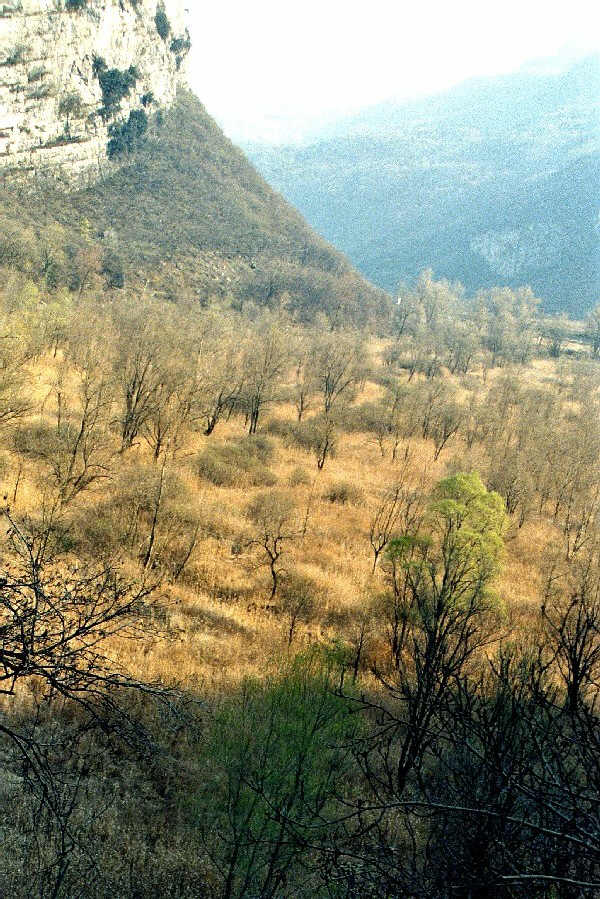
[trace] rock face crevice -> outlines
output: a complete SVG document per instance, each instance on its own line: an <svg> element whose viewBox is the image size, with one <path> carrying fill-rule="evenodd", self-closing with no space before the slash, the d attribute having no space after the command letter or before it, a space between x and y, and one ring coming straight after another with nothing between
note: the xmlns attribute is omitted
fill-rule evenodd
<svg viewBox="0 0 600 899"><path fill-rule="evenodd" d="M92 182L118 164L118 153L108 154L112 134L126 144L128 121L137 125L158 110L171 107L179 87L185 85L185 59L189 46L182 0L4 0L0 0L0 177L21 178L50 174L70 183Z"/></svg>

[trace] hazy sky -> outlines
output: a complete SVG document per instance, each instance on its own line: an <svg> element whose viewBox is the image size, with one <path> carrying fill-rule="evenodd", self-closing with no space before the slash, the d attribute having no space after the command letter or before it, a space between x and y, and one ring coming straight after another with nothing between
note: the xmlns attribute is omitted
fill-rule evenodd
<svg viewBox="0 0 600 899"><path fill-rule="evenodd" d="M310 126L391 97L404 98L443 89L473 75L494 74L516 70L529 60L561 53L577 55L600 48L600 0L411 0L301 0L189 0L189 20L193 43L189 67L191 84L210 112L236 141L268 138L284 140L297 138Z"/></svg>

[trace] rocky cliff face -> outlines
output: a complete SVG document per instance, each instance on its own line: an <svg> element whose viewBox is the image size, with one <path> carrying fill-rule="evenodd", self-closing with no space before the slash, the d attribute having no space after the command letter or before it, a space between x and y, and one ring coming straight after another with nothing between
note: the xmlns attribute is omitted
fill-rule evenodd
<svg viewBox="0 0 600 899"><path fill-rule="evenodd" d="M91 181L119 162L147 127L148 120L158 109L172 106L178 87L185 79L185 58L190 47L184 19L183 0L0 0L0 178L52 174L72 183Z"/></svg>

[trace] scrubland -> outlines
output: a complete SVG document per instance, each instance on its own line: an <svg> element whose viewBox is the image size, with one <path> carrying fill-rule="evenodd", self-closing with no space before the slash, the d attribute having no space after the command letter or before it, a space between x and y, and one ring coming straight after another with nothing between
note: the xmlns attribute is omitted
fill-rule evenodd
<svg viewBox="0 0 600 899"><path fill-rule="evenodd" d="M0 893L12 896L594 896L599 875L597 679L600 661L600 476L598 317L577 326L540 317L532 292L492 291L466 301L458 288L425 275L388 317L360 330L336 316L302 321L285 300L270 306L224 298L175 303L103 286L101 267L92 258L80 291L47 290L8 267L1 272L0 489L3 498L0 678L3 818Z"/></svg>

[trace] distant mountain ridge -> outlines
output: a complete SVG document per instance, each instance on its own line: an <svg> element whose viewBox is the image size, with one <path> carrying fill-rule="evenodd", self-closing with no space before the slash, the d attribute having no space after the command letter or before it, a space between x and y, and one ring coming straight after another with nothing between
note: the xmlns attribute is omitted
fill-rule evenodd
<svg viewBox="0 0 600 899"><path fill-rule="evenodd" d="M593 55L554 75L527 71L499 77L472 79L443 94L404 104L383 103L325 129L320 140L307 146L276 147L249 145L245 150L267 180L288 198L326 238L343 250L365 275L387 290L394 290L401 281L414 279L420 270L431 265L437 276L462 281L469 290L505 283L515 287L528 282L542 298L548 311L562 309L578 315L600 298L600 55Z"/></svg>

